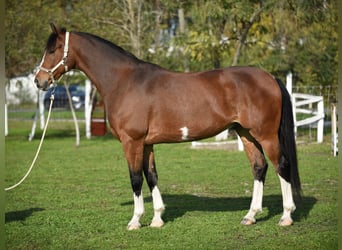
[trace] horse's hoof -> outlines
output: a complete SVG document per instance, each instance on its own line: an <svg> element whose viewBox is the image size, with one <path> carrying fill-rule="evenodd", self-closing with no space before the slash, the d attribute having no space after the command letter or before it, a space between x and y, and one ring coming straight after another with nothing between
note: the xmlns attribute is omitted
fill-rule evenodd
<svg viewBox="0 0 342 250"><path fill-rule="evenodd" d="M293 220L291 218L289 219L281 219L278 224L281 226L291 226L293 224Z"/></svg>
<svg viewBox="0 0 342 250"><path fill-rule="evenodd" d="M133 224L129 224L127 227L127 228L129 231L136 230L137 230L141 228L141 224L139 223L135 223Z"/></svg>
<svg viewBox="0 0 342 250"><path fill-rule="evenodd" d="M164 225L164 221L159 219L160 220L154 220L151 222L150 227L156 228L160 228Z"/></svg>
<svg viewBox="0 0 342 250"><path fill-rule="evenodd" d="M244 218L241 222L242 225L251 225L256 223L256 221L252 219L246 218Z"/></svg>

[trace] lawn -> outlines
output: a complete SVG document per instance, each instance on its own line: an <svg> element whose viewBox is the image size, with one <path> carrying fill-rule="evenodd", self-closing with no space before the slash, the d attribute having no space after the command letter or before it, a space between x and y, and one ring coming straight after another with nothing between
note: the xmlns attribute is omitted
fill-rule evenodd
<svg viewBox="0 0 342 250"><path fill-rule="evenodd" d="M282 213L282 204L279 180L270 166L267 176L264 194L263 212L257 217L257 224L250 226L243 226L239 224L249 208L252 192L253 181L247 158L243 152L216 150L192 150L189 143L156 145L155 149L160 189L167 208L163 217L166 223L162 229L156 229L148 227L153 215L151 196L145 182L143 191L145 198L145 215L142 220L143 227L136 231L129 231L125 228L133 213L133 195L131 190L127 166L120 143L110 136L94 138L90 140L82 138L80 147L74 147L73 124L51 123L38 160L31 174L23 184L14 190L6 192L6 249L337 249L337 218L338 160L331 155L330 136L325 137L326 144L298 144L298 158L304 196L293 216L295 222L293 226L282 228L277 225ZM6 186L12 185L24 175L32 160L38 145L41 132L37 133L37 138L29 143L27 136L31 128L31 123L12 121L10 125L10 133L6 140L5 161L6 159Z"/></svg>

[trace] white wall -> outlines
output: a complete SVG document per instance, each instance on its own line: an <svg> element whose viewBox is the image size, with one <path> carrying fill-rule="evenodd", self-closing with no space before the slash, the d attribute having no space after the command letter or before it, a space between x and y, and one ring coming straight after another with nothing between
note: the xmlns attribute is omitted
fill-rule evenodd
<svg viewBox="0 0 342 250"><path fill-rule="evenodd" d="M13 104L17 105L21 103L19 96L21 96L25 95L25 99L29 100L36 104L37 100L37 88L34 83L34 76L35 75L31 74L27 76L23 76L10 79L9 83L6 86L6 100L7 104Z"/></svg>

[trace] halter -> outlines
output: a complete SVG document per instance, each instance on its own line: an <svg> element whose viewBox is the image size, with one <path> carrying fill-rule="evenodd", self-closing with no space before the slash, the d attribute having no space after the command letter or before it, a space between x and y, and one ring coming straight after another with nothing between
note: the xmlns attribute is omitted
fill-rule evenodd
<svg viewBox="0 0 342 250"><path fill-rule="evenodd" d="M42 66L46 53L45 51L45 53L40 64L37 69L38 69L37 73L40 70L45 72L49 74L53 84L55 81L53 74L61 65L64 65L65 71L66 72L68 71L68 67L66 63L68 54L69 46L69 32L66 32L65 35L65 41L63 58L60 60L58 64L51 69L47 69L43 67Z"/></svg>

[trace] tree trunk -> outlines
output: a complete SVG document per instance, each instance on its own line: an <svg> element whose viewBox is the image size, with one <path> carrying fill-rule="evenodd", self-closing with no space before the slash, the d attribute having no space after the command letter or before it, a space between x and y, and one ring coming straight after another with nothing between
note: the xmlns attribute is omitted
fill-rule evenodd
<svg viewBox="0 0 342 250"><path fill-rule="evenodd" d="M244 22L244 26L242 29L241 36L239 40L238 41L237 49L236 50L233 61L232 66L236 66L238 64L239 56L240 58L242 48L245 43L250 29L256 20L260 15L263 10L266 6L265 4L265 6L261 6L254 12L249 20L245 24Z"/></svg>

